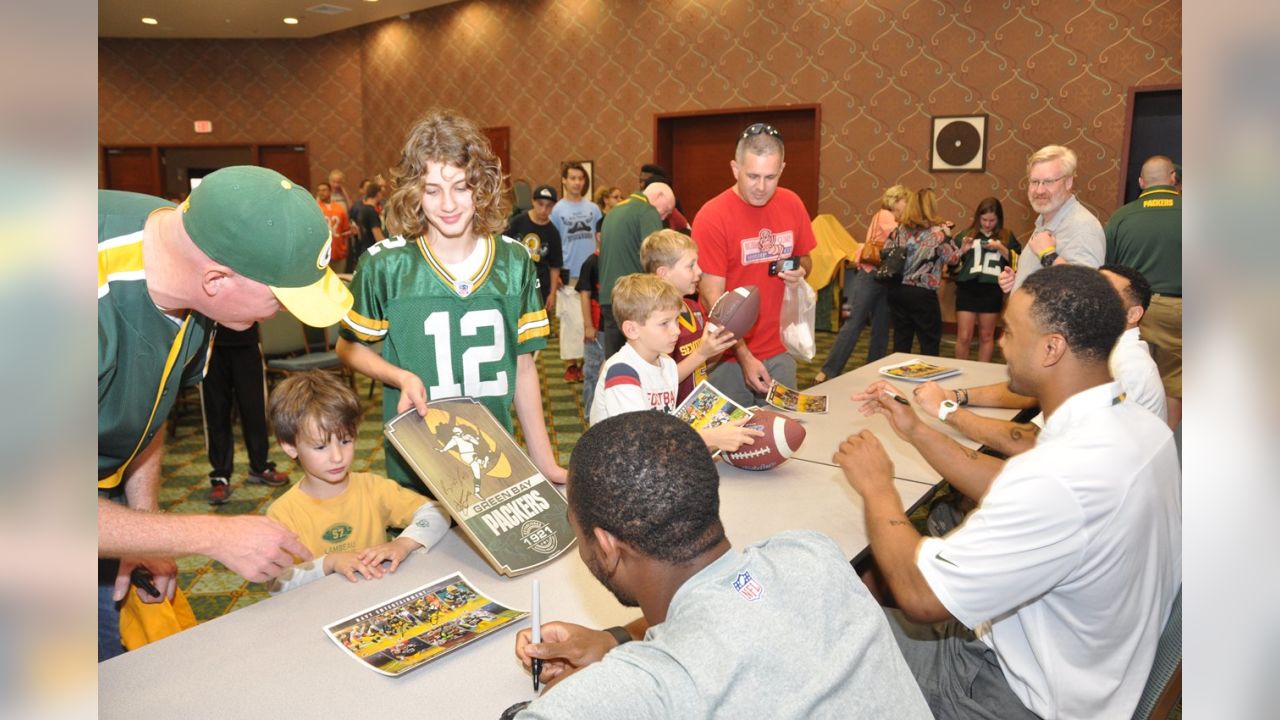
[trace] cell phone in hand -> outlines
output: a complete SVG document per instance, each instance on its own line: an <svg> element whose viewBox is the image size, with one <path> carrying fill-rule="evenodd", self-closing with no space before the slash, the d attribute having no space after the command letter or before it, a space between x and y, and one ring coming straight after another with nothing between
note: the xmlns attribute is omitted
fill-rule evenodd
<svg viewBox="0 0 1280 720"><path fill-rule="evenodd" d="M776 276L782 271L791 271L799 268L799 258L793 257L771 262L767 273L771 276Z"/></svg>

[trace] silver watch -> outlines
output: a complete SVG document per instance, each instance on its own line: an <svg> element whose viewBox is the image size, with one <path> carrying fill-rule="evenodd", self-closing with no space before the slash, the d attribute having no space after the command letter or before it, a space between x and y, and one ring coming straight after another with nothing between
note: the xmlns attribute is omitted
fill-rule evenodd
<svg viewBox="0 0 1280 720"><path fill-rule="evenodd" d="M938 419L943 422L946 422L947 418L954 412L959 409L959 405L955 401L949 400L945 400L941 402L938 414Z"/></svg>

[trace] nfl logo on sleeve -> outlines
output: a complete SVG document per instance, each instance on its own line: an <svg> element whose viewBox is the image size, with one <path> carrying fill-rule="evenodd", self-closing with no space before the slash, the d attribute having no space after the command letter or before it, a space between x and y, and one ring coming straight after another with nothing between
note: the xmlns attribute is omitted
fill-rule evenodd
<svg viewBox="0 0 1280 720"><path fill-rule="evenodd" d="M759 582L752 577L749 571L745 571L738 574L733 581L733 586L742 597L749 601L755 601L761 598L763 593L763 589Z"/></svg>

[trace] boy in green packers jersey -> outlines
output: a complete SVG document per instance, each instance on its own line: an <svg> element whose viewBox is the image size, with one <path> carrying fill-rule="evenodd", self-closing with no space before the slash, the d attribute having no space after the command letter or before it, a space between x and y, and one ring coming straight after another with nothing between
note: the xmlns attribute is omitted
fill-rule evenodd
<svg viewBox="0 0 1280 720"><path fill-rule="evenodd" d="M545 347L550 328L541 300L534 267L523 244L500 236L508 213L504 207L501 168L486 139L471 121L448 112L431 112L412 128L393 176L393 190L386 205L386 224L394 236L371 247L359 260L353 280L354 307L343 320L337 352L347 365L384 383L384 421L412 407L425 416L428 401L467 395L482 402L510 431L513 399L532 461L552 482L565 483L566 471L554 461L543 415L541 389L532 353ZM425 489L389 441L385 444L387 475L409 488ZM382 341L381 355L369 346Z"/></svg>

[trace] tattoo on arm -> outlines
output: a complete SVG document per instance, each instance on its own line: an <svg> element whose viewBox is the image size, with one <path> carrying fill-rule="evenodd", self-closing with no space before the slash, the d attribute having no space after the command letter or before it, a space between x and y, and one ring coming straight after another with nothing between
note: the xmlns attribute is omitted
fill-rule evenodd
<svg viewBox="0 0 1280 720"><path fill-rule="evenodd" d="M894 526L911 525L910 521L906 519L895 519L897 518L888 520L889 525Z"/></svg>
<svg viewBox="0 0 1280 720"><path fill-rule="evenodd" d="M1028 423L1023 425L1015 425L1010 428L1010 438L1015 441L1023 441L1024 435L1028 435L1032 438L1035 438L1041 429L1033 423Z"/></svg>
<svg viewBox="0 0 1280 720"><path fill-rule="evenodd" d="M975 450L965 447L961 447L962 450L966 457L972 460L978 460L978 454Z"/></svg>

